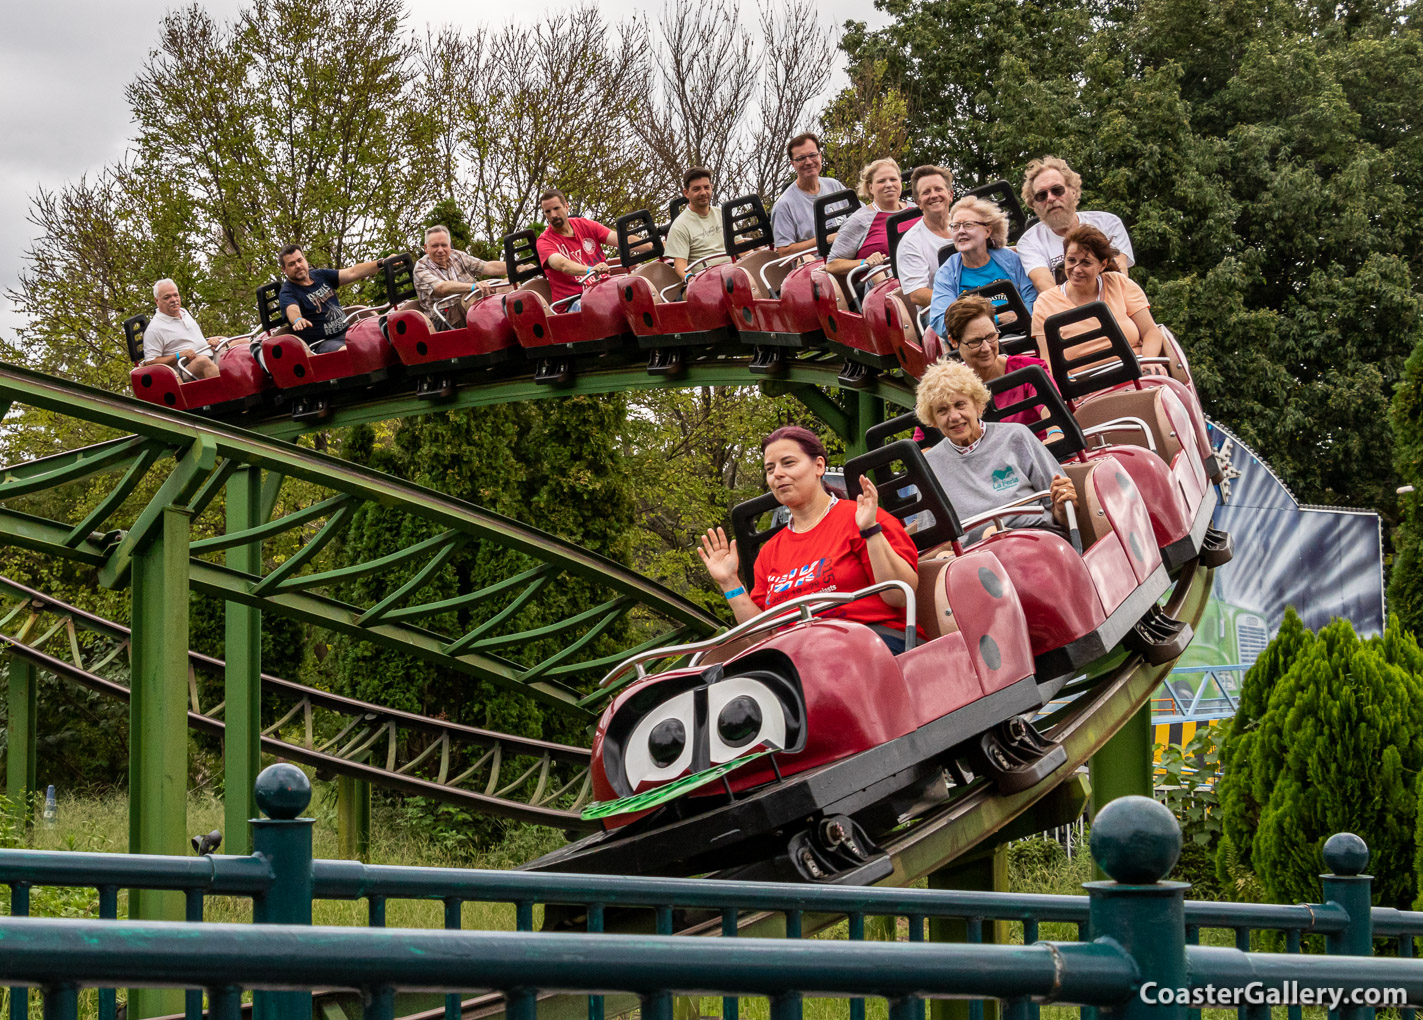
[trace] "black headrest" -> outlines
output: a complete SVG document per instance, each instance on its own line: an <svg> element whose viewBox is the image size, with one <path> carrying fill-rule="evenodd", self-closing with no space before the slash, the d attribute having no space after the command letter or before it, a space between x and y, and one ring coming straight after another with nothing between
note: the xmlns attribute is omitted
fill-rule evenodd
<svg viewBox="0 0 1423 1020"><path fill-rule="evenodd" d="M413 277L415 257L407 251L396 255L384 257L384 275L387 299L393 310L403 303L414 299L418 296Z"/></svg>
<svg viewBox="0 0 1423 1020"><path fill-rule="evenodd" d="M947 260L955 253L956 248L953 242L940 247L938 251L938 264L941 268Z"/></svg>
<svg viewBox="0 0 1423 1020"><path fill-rule="evenodd" d="M986 199L996 204L1008 218L1009 237L1010 241L1020 236L1026 227L1026 216L1017 195L1009 182L1001 179L966 191L964 197L972 196Z"/></svg>
<svg viewBox="0 0 1423 1020"><path fill-rule="evenodd" d="M1049 317L1044 324L1047 351L1054 378L1063 397L1075 401L1095 392L1140 379L1141 369L1134 351L1126 340L1109 307L1103 302L1095 301ZM1061 335L1064 328L1084 321L1096 324L1066 339ZM1109 348L1084 352L1083 347L1104 340L1108 341ZM1074 379L1073 370L1087 365L1098 365L1087 375L1078 374Z"/></svg>
<svg viewBox="0 0 1423 1020"><path fill-rule="evenodd" d="M995 399L991 400L983 416L985 421L1000 421L1005 417L1027 410L1047 410L1047 416L1030 426L1059 461L1065 461L1086 449L1086 440L1080 426L1049 379L1046 372L1039 365L1030 365L988 382L988 389ZM1032 387L1033 395L1004 406L998 406L996 399L999 394L1026 384ZM1062 432L1045 438L1045 433L1054 426Z"/></svg>
<svg viewBox="0 0 1423 1020"><path fill-rule="evenodd" d="M748 592L754 588L754 569L756 557L761 547L786 524L773 521L769 528L762 530L757 527L757 523L767 512L773 512L781 506L774 494L768 492L731 508L731 518L732 530L738 553L740 577Z"/></svg>
<svg viewBox="0 0 1423 1020"><path fill-rule="evenodd" d="M843 189L815 199L814 210L817 251L821 258L827 258L832 244L829 235L835 232L847 217L860 208L861 203L857 195L850 189Z"/></svg>
<svg viewBox="0 0 1423 1020"><path fill-rule="evenodd" d="M961 292L960 298L969 295L981 296L999 305L999 315L1006 311L1018 316L1015 321L999 328L1003 335L1000 341L1000 353L1012 355L1038 352L1036 342L1031 336L1031 315L1015 285L1007 279L999 279L988 284Z"/></svg>
<svg viewBox="0 0 1423 1020"><path fill-rule="evenodd" d="M912 227L922 216L922 210L915 206L911 206L890 216L886 223L890 259L895 278L899 276L896 259L897 250L904 232Z"/></svg>
<svg viewBox="0 0 1423 1020"><path fill-rule="evenodd" d="M650 210L642 209L619 217L616 222L619 255L622 266L629 269L639 264L660 259L664 254L662 236Z"/></svg>
<svg viewBox="0 0 1423 1020"><path fill-rule="evenodd" d="M504 259L508 279L515 288L544 274L536 248L537 232L527 229L506 234L502 240Z"/></svg>
<svg viewBox="0 0 1423 1020"><path fill-rule="evenodd" d="M926 437L920 445L931 448L943 440L943 435L936 427L922 425L915 412L909 411L889 420L870 427L865 434L866 450L874 450L883 446L894 437L906 433L911 434L916 427L922 429Z"/></svg>
<svg viewBox="0 0 1423 1020"><path fill-rule="evenodd" d="M731 200L722 206L723 232L727 254L737 257L757 249L773 246L773 239L770 221L759 195L751 194Z"/></svg>
<svg viewBox="0 0 1423 1020"><path fill-rule="evenodd" d="M127 349L131 363L136 365L143 360L142 339L150 319L146 314L139 314L125 320L122 325Z"/></svg>
<svg viewBox="0 0 1423 1020"><path fill-rule="evenodd" d="M901 521L926 510L935 518L930 526L920 528L911 536L918 550L922 551L962 538L963 531L958 518L936 475L927 463L917 443L903 438L849 460L844 467L848 496L854 500L860 493L859 477L866 474L876 484L880 507ZM895 464L902 465L902 470L894 471Z"/></svg>
<svg viewBox="0 0 1423 1020"><path fill-rule="evenodd" d="M284 280L278 279L260 285L255 291L258 318L264 331L270 332L288 324L282 310L279 296Z"/></svg>
<svg viewBox="0 0 1423 1020"><path fill-rule="evenodd" d="M668 204L668 224L673 223L684 209L689 205L689 200L683 195L678 195L671 200Z"/></svg>

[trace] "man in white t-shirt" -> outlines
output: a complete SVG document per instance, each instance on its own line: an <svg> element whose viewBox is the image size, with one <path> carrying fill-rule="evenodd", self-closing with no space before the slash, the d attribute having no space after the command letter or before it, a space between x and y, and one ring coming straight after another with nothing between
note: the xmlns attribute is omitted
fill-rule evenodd
<svg viewBox="0 0 1423 1020"><path fill-rule="evenodd" d="M1055 285L1054 269L1063 259L1063 237L1076 226L1085 222L1101 230L1120 254L1116 260L1118 269L1124 274L1134 263L1134 254L1129 236L1120 218L1109 212L1076 210L1081 192L1081 177L1061 158L1051 156L1029 162L1021 192L1024 204L1033 209L1039 220L1018 239L1015 249L1038 292L1044 292Z"/></svg>
<svg viewBox="0 0 1423 1020"><path fill-rule="evenodd" d="M703 167L692 167L683 174L683 194L688 204L673 222L668 232L664 248L665 254L672 259L678 276L685 278L690 265L694 272L729 260L725 253L721 209L711 204L713 193L711 171Z"/></svg>
<svg viewBox="0 0 1423 1020"><path fill-rule="evenodd" d="M172 279L165 278L153 285L156 309L144 333L143 340L144 365L164 364L197 379L218 377L219 372L211 346L191 314L183 307L178 287Z"/></svg>
<svg viewBox="0 0 1423 1020"><path fill-rule="evenodd" d="M787 255L811 248L815 243L814 203L818 199L844 189L844 185L833 178L820 176L823 161L820 139L813 132L804 132L791 139L786 148L797 178L778 198L772 210L771 217L774 245L779 253Z"/></svg>
<svg viewBox="0 0 1423 1020"><path fill-rule="evenodd" d="M911 176L911 191L916 204L924 213L900 238L895 253L897 276L904 294L919 308L927 308L931 304L934 277L940 265L939 256L941 249L952 244L947 218L953 201L951 170L933 165L924 165L915 169Z"/></svg>

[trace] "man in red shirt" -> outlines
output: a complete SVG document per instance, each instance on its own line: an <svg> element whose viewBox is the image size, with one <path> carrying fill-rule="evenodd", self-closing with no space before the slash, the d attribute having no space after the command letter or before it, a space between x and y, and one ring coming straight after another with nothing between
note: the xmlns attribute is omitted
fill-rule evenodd
<svg viewBox="0 0 1423 1020"><path fill-rule="evenodd" d="M579 217L570 217L567 198L559 189L552 189L540 195L541 207L547 226L536 242L536 251L547 278L556 312L577 311L581 302L583 280L590 272L603 273L609 270L601 245L608 243L612 233L609 228L594 221ZM565 304L558 304L568 298L575 299Z"/></svg>

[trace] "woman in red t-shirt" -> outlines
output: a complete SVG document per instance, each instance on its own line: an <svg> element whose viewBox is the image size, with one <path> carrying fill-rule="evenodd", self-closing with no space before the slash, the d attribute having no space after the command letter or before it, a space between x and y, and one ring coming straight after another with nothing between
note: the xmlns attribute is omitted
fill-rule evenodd
<svg viewBox="0 0 1423 1020"><path fill-rule="evenodd" d="M852 592L878 582L898 579L914 587L917 580L917 550L898 520L878 507L877 490L867 477L860 477L862 493L854 502L833 492L822 482L828 460L825 449L816 434L797 426L785 426L768 435L762 443L767 486L790 512L791 523L765 543L756 558L753 590L748 594L738 579L738 553L721 528L707 531L698 552L714 580L722 587L738 623L749 620L765 609L799 596L824 591ZM898 590L849 602L825 614L871 626L895 655L904 650L905 599Z"/></svg>

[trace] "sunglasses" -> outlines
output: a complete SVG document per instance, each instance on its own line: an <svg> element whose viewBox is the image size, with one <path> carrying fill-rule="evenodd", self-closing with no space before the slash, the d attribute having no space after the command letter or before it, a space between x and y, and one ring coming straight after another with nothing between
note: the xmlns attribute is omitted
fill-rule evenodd
<svg viewBox="0 0 1423 1020"><path fill-rule="evenodd" d="M1056 198L1062 197L1066 191L1065 185L1056 185L1034 193L1034 203L1042 203L1050 196Z"/></svg>

